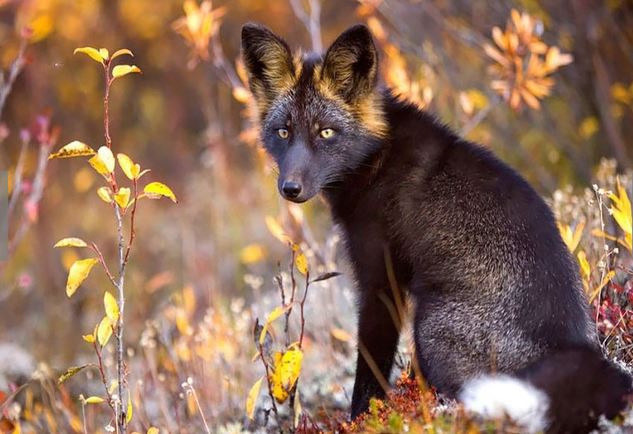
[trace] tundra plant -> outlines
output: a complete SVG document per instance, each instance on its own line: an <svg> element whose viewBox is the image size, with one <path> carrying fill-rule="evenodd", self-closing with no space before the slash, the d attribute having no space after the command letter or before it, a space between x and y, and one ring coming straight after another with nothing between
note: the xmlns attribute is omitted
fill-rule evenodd
<svg viewBox="0 0 633 434"><path fill-rule="evenodd" d="M97 368L104 387L105 397L93 396L86 398L80 397L82 405L106 402L112 411L113 422L118 433L126 433L133 411L132 404L127 387L127 373L123 340L125 299L125 274L135 236L135 215L140 200L167 197L177 203L176 197L169 187L159 182L151 182L140 188L139 181L150 169L143 170L126 154L118 153L115 158L110 134L109 99L111 86L118 79L129 74L142 72L137 66L125 64L112 65L114 60L123 55L134 56L129 49L121 49L110 55L106 48L81 47L76 49L74 53L83 53L103 66L105 81L104 106L104 131L105 145L96 150L81 141L73 141L49 156L49 159L80 157L89 157L88 162L103 179L103 185L95 193L112 208L117 230L118 257L114 271L108 264L96 243L74 237L61 239L54 247L76 247L90 249L95 256L78 260L70 266L66 288L67 297L72 297L95 265L99 264L105 272L115 291L116 296L106 289L103 296L105 314L92 333L83 336L84 340L93 346L98 362ZM111 380L103 362L103 350L113 334L116 341L116 376ZM63 382L89 365L71 368L59 378L59 383ZM125 187L117 178L115 169L117 162L129 185ZM129 220L127 238L124 230L125 220Z"/></svg>

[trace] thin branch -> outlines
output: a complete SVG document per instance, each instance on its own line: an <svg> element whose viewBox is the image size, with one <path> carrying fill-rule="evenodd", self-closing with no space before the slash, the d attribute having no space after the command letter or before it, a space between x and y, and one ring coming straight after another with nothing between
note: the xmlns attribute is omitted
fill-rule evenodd
<svg viewBox="0 0 633 434"><path fill-rule="evenodd" d="M140 198L138 194L138 180L134 178L133 183L133 192L134 202L131 213L130 226L130 236L126 250L124 259L124 263L127 263L130 255L131 248L135 238L135 216L138 202Z"/></svg>
<svg viewBox="0 0 633 434"><path fill-rule="evenodd" d="M312 50L318 53L322 52L323 50L320 19L321 9L321 5L319 0L308 0L309 12L306 9L300 0L290 0L290 4L296 17L301 21L308 31L311 39Z"/></svg>
<svg viewBox="0 0 633 434"><path fill-rule="evenodd" d="M56 135L52 134L47 137L47 142L41 144L38 156L38 162L33 181L31 192L24 202L26 208L37 208L42 197L45 184L45 174L48 163L48 158L50 151L56 140ZM23 216L21 223L9 243L9 258L17 247L20 242L26 234L32 223L32 219L28 216Z"/></svg>
<svg viewBox="0 0 633 434"><path fill-rule="evenodd" d="M96 244L96 243L92 242L90 246L91 249L97 254L99 262L103 268L106 273L107 276L113 285L113 286L117 287L118 283L110 271L108 266L100 250Z"/></svg>
<svg viewBox="0 0 633 434"><path fill-rule="evenodd" d="M27 154L29 142L31 140L23 138L17 164L15 170L13 185L13 189L11 197L9 204L7 216L11 216L22 190L22 181L24 166Z"/></svg>
<svg viewBox="0 0 633 434"><path fill-rule="evenodd" d="M258 344L259 350L259 355L262 362L265 368L265 374L267 382L268 388L268 393L272 403L272 408L276 418L276 420L279 426L279 430L280 434L283 434L280 421L279 414L276 404L275 399L272 393L272 386L270 378L271 378L270 369L268 364L264 357L264 352L262 344Z"/></svg>
<svg viewBox="0 0 633 434"><path fill-rule="evenodd" d="M460 134L463 136L467 136L470 132L484 120L492 110L494 108L501 102L501 98L496 95L491 98L489 103L485 107L480 110L463 126Z"/></svg>
<svg viewBox="0 0 633 434"><path fill-rule="evenodd" d="M305 289L302 299L300 303L300 320L301 322L300 329L299 348L302 348L303 339L304 337L305 321L304 308L307 297L310 282L309 279L309 272L310 271L306 272Z"/></svg>
<svg viewBox="0 0 633 434"><path fill-rule="evenodd" d="M92 343L97 356L98 362L98 368L101 380L105 390L108 405L109 405L113 412L116 421L116 413L117 415L116 409L113 403L113 400L108 387L108 382L107 378L103 364L102 353L96 340Z"/></svg>
<svg viewBox="0 0 633 434"><path fill-rule="evenodd" d="M4 81L4 73L0 77L0 118L1 120L3 111L7 98L11 91L17 77L22 70L26 62L25 57L26 48L28 44L28 37L25 33L27 31L23 31L19 48L18 53L8 72L8 79Z"/></svg>

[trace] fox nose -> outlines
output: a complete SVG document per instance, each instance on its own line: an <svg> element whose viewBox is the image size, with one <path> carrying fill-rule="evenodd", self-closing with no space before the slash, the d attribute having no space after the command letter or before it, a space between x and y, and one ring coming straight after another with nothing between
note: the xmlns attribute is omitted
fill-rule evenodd
<svg viewBox="0 0 633 434"><path fill-rule="evenodd" d="M284 181L282 185L282 192L284 196L289 199L293 199L298 197L302 190L302 186L298 182L292 181Z"/></svg>

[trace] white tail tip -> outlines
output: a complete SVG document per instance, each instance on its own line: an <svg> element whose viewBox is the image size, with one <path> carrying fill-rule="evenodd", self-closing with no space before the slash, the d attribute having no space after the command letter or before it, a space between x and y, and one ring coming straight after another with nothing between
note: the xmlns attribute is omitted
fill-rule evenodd
<svg viewBox="0 0 633 434"><path fill-rule="evenodd" d="M529 433L535 433L544 431L548 424L546 416L549 405L549 400L546 394L529 383L516 378L505 375L485 376L470 380L464 385L458 397L468 411L475 413L486 419L499 419L505 417L509 417Z"/></svg>

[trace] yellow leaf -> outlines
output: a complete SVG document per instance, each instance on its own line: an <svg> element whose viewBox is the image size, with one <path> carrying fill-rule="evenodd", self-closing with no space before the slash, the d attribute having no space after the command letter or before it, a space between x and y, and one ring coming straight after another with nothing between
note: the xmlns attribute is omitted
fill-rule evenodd
<svg viewBox="0 0 633 434"><path fill-rule="evenodd" d="M591 271L590 265L583 250L580 250L577 255L577 256L580 266L582 274L585 279L589 279Z"/></svg>
<svg viewBox="0 0 633 434"><path fill-rule="evenodd" d="M280 368L283 355L281 352L275 352L273 355L273 362L272 371L269 378L270 383L272 390L270 391L276 400L281 403L285 402L289 395L287 390L283 388L280 375L281 370Z"/></svg>
<svg viewBox="0 0 633 434"><path fill-rule="evenodd" d="M559 221L557 224L562 238L565 243L570 251L574 252L578 245L582 236L582 232L585 226L585 222L581 220L581 222L577 224L575 229L573 232L570 226L562 224Z"/></svg>
<svg viewBox="0 0 633 434"><path fill-rule="evenodd" d="M159 429L153 426L148 429L146 434L159 434Z"/></svg>
<svg viewBox="0 0 633 434"><path fill-rule="evenodd" d="M126 209L128 205L131 193L130 189L125 187L121 187L123 188L119 188L118 192L113 195L113 197L115 201L122 209Z"/></svg>
<svg viewBox="0 0 633 434"><path fill-rule="evenodd" d="M111 379L110 387L109 385L108 391L110 394L114 394L118 386L118 381L113 379L112 381Z"/></svg>
<svg viewBox="0 0 633 434"><path fill-rule="evenodd" d="M265 222L270 233L276 238L283 243L292 243L291 239L285 232L281 225L277 221L276 219L271 216L266 216Z"/></svg>
<svg viewBox="0 0 633 434"><path fill-rule="evenodd" d="M83 282L88 276L92 268L99 260L95 258L89 258L87 259L79 260L73 263L69 271L66 288L66 293L68 297L71 297Z"/></svg>
<svg viewBox="0 0 633 434"><path fill-rule="evenodd" d="M107 169L107 168L101 159L98 155L94 156L88 160L89 164L93 167L96 172L102 175L107 175L110 173Z"/></svg>
<svg viewBox="0 0 633 434"><path fill-rule="evenodd" d="M102 347L106 345L112 334L112 324L109 318L106 315L101 321L98 326L97 331L97 340Z"/></svg>
<svg viewBox="0 0 633 434"><path fill-rule="evenodd" d="M144 193L151 199L156 199L162 196L170 198L174 203L178 203L176 197L170 188L164 184L159 182L154 182L147 184L144 188Z"/></svg>
<svg viewBox="0 0 633 434"><path fill-rule="evenodd" d="M105 167L108 173L113 173L115 166L115 161L114 156L110 148L106 146L101 146L98 151L97 155Z"/></svg>
<svg viewBox="0 0 633 434"><path fill-rule="evenodd" d="M120 49L113 53L112 58L113 59L114 59L122 55L128 55L134 57L133 53L128 49L127 49L123 48L125 49Z"/></svg>
<svg viewBox="0 0 633 434"><path fill-rule="evenodd" d="M178 330L184 335L188 336L193 334L193 330L189 323L189 318L188 320L187 313L182 309L178 309L176 312L176 325Z"/></svg>
<svg viewBox="0 0 633 434"><path fill-rule="evenodd" d="M129 389L128 390L128 398L126 416L126 423L129 424L132 419L133 413L133 406L131 396Z"/></svg>
<svg viewBox="0 0 633 434"><path fill-rule="evenodd" d="M633 219L630 200L625 188L621 184L618 177L617 182L617 195L609 192L609 197L614 205L610 209L612 215L622 230L625 234L625 239L624 243L630 251L632 242L629 242L633 233Z"/></svg>
<svg viewBox="0 0 633 434"><path fill-rule="evenodd" d="M269 325L283 315L287 311L293 306L289 304L290 305L276 307L273 311L271 311L267 317L260 334L259 341L259 345L263 345Z"/></svg>
<svg viewBox="0 0 633 434"><path fill-rule="evenodd" d="M79 238L71 237L69 238L65 238L58 241L54 246L54 248L63 247L87 247L87 243L81 239Z"/></svg>
<svg viewBox="0 0 633 434"><path fill-rule="evenodd" d="M336 339L343 342L347 342L351 341L352 337L351 334L344 330L343 329L334 327L330 330L330 334Z"/></svg>
<svg viewBox="0 0 633 434"><path fill-rule="evenodd" d="M101 52L95 48L91 47L79 47L81 48L76 48L73 53L74 54L80 53L88 55L91 58L97 62L104 64L104 58Z"/></svg>
<svg viewBox="0 0 633 434"><path fill-rule="evenodd" d="M95 337L93 334L89 334L87 335L82 335L82 339L86 342L90 343L94 343L95 341Z"/></svg>
<svg viewBox="0 0 633 434"><path fill-rule="evenodd" d="M251 388L248 394L246 404L246 414L249 419L253 420L255 411L255 406L258 396L260 392L262 382L265 377L262 377L256 381Z"/></svg>
<svg viewBox="0 0 633 434"><path fill-rule="evenodd" d="M84 143L79 141L72 141L63 147L55 153L51 154L47 159L64 158L68 158L84 156L91 156L97 154L91 147Z"/></svg>
<svg viewBox="0 0 633 434"><path fill-rule="evenodd" d="M85 403L90 404L98 404L104 402L104 399L100 397L96 396L92 396L85 399Z"/></svg>
<svg viewBox="0 0 633 434"><path fill-rule="evenodd" d="M245 103L250 99L250 93L246 88L242 86L237 86L239 87L234 87L232 92L233 96L238 102Z"/></svg>
<svg viewBox="0 0 633 434"><path fill-rule="evenodd" d="M116 323L119 317L119 308L116 300L114 296L110 292L106 291L104 294L104 306L106 315L110 320L112 324Z"/></svg>
<svg viewBox="0 0 633 434"><path fill-rule="evenodd" d="M196 307L196 297L194 289L190 286L185 286L182 291L182 304L185 310L189 315L193 315Z"/></svg>
<svg viewBox="0 0 633 434"><path fill-rule="evenodd" d="M302 350L296 348L292 348L282 354L278 352L273 355L273 371L271 376L272 394L278 402L283 403L288 397L300 375L303 356Z"/></svg>
<svg viewBox="0 0 633 434"><path fill-rule="evenodd" d="M109 51L105 48L100 48L99 51L100 56L105 60L109 59Z"/></svg>
<svg viewBox="0 0 633 434"><path fill-rule="evenodd" d="M135 164L131 158L124 153L117 154L117 159L121 168L126 176L131 180L138 179L140 172L140 164Z"/></svg>
<svg viewBox="0 0 633 434"><path fill-rule="evenodd" d="M141 69L134 65L118 65L113 68L112 72L112 76L115 78L123 77L124 76L131 73L141 73Z"/></svg>
<svg viewBox="0 0 633 434"><path fill-rule="evenodd" d="M84 365L82 366L78 366L80 367L75 366L68 368L63 374L59 376L57 380L57 384L60 385L67 381L67 380L71 378L84 369L90 365Z"/></svg>
<svg viewBox="0 0 633 434"><path fill-rule="evenodd" d="M302 414L302 407L300 401L300 396L297 389L297 392L295 393L294 402L294 428L298 427L301 414Z"/></svg>
<svg viewBox="0 0 633 434"><path fill-rule="evenodd" d="M302 366L303 354L301 350L296 348L286 351L283 355L281 361L281 370L280 374L282 385L289 393L291 391L300 375Z"/></svg>
<svg viewBox="0 0 633 434"><path fill-rule="evenodd" d="M112 203L113 200L112 195L110 188L106 187L100 187L97 191L98 196L105 202L108 203Z"/></svg>
<svg viewBox="0 0 633 434"><path fill-rule="evenodd" d="M265 256L265 250L263 246L259 244L250 244L241 249L240 254L240 261L245 264L250 264L258 262L262 260Z"/></svg>
<svg viewBox="0 0 633 434"><path fill-rule="evenodd" d="M589 303L592 303L596 296L598 296L604 287L615 275L615 271L611 269L605 276L600 284L594 291L589 298Z"/></svg>
<svg viewBox="0 0 633 434"><path fill-rule="evenodd" d="M296 255L295 260L295 265L299 272L303 274L303 275L307 275L308 271L308 262L306 256L301 252L300 252Z"/></svg>
<svg viewBox="0 0 633 434"><path fill-rule="evenodd" d="M578 131L579 135L584 139L588 139L595 135L595 133L599 130L600 126L597 118L593 116L585 117L579 126Z"/></svg>

